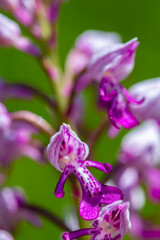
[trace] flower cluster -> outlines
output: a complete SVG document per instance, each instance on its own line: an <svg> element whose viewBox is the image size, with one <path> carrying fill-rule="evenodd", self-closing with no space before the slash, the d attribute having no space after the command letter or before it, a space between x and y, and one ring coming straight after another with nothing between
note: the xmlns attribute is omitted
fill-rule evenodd
<svg viewBox="0 0 160 240"><path fill-rule="evenodd" d="M128 78L134 67L136 53L139 43L136 37L123 44L121 38L117 33L92 30L85 31L76 40L74 46L67 55L64 70L60 67L58 51L58 18L61 6L64 0L0 0L0 8L4 14L0 13L0 46L7 48L12 47L29 54L37 59L49 82L53 87L53 93L49 95L31 85L24 83L8 83L0 78L0 240L12 240L19 224L24 220L36 227L42 226L40 217L44 217L63 230L62 239L67 240L75 239L89 235L91 240L121 240L130 230L130 236L135 239L159 240L160 236L160 227L153 214L153 222L146 215L142 217L141 212L149 198L148 204L160 204L160 187L159 183L160 175L159 165L160 153L160 78L145 80L135 84L128 89L124 87L122 81ZM64 198L64 186L67 180L71 185L72 204L74 204L75 215L69 214L78 219L79 227L69 226L69 219L65 222L50 211L40 206L30 203L21 189L16 187L7 187L6 183L13 165L16 160L25 156L39 163L43 163L51 165L61 173L54 194L57 198ZM121 128L133 129L123 137L117 157L117 163L113 167L107 162L101 163L102 154L96 157L94 148L100 136L107 127L109 137L115 137ZM10 112L4 105L16 98L25 101L29 101L38 97L47 107L48 113L53 120L51 124L40 116L32 112L24 110ZM96 103L97 115L101 110L102 123L93 129L86 124L85 115L88 105L84 96L84 90L92 84L97 96ZM98 180L87 168L98 169L103 176L102 181ZM110 146L106 146L108 152Z"/></svg>

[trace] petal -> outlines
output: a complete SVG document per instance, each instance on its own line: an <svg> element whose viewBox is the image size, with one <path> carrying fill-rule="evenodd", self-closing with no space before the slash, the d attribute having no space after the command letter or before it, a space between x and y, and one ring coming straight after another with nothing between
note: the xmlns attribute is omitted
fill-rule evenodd
<svg viewBox="0 0 160 240"><path fill-rule="evenodd" d="M124 108L122 104L122 109L119 102L119 107L113 105L112 104L114 103L111 103L111 105L108 111L108 113L110 120L114 127L119 128L121 126L127 129L133 128L134 127L138 125L139 123L139 122L134 116L127 108L127 107Z"/></svg>
<svg viewBox="0 0 160 240"><path fill-rule="evenodd" d="M97 218L99 214L99 205L95 205L95 206L91 204L88 202L87 202L83 199L82 199L79 206L79 212L81 217L85 220L92 220Z"/></svg>
<svg viewBox="0 0 160 240"><path fill-rule="evenodd" d="M150 119L160 120L160 110L159 112L160 106L160 78L154 78L156 79L151 79L143 81L140 82L132 86L129 90L129 91L135 98L140 100L143 99L145 100L141 103L142 104L135 106L137 105L130 104L129 107L131 112L141 121L145 120Z"/></svg>
<svg viewBox="0 0 160 240"><path fill-rule="evenodd" d="M85 53L90 55L102 49L107 48L108 48L114 44L119 43L121 39L119 35L117 33L107 32L92 30L87 30L78 37L75 44L75 48Z"/></svg>
<svg viewBox="0 0 160 240"><path fill-rule="evenodd" d="M115 187L104 185L102 185L102 189L101 190L102 194L102 198L100 202L106 204L110 204L119 200L121 200L125 197L124 196L121 190Z"/></svg>
<svg viewBox="0 0 160 240"><path fill-rule="evenodd" d="M124 95L125 96L129 103L138 104L144 103L142 102L146 99L142 98L141 100L136 100L129 92L128 90L127 92L127 89L121 86L121 90Z"/></svg>
<svg viewBox="0 0 160 240"><path fill-rule="evenodd" d="M70 161L72 157L74 161L82 160L84 161L87 157L89 153L89 149L87 145L83 142L82 142L74 131L72 131L69 125L63 123L63 124L60 129L60 131L53 136L50 140L50 144L48 145L47 150L48 157L50 161L57 169L57 170L62 171L65 167L66 162L63 165L59 166L59 159L67 158L69 162Z"/></svg>
<svg viewBox="0 0 160 240"><path fill-rule="evenodd" d="M120 81L128 76L128 74L132 71L134 64L134 59L135 51L138 45L137 39L135 38L125 44L116 44L112 47L109 49L104 49L93 55L89 64L86 72L80 76L77 82L76 89L77 92L81 91L94 81L98 82L99 83L102 79L104 73L108 71L110 73L117 79L117 82Z"/></svg>
<svg viewBox="0 0 160 240"><path fill-rule="evenodd" d="M3 240L13 240L13 237L7 232L3 230L0 230L0 239Z"/></svg>

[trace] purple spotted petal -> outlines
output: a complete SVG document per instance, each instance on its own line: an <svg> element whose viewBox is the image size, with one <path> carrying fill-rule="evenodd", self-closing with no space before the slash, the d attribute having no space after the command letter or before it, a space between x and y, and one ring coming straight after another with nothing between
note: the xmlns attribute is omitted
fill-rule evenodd
<svg viewBox="0 0 160 240"><path fill-rule="evenodd" d="M55 192L56 197L62 198L64 196L64 192L63 190L65 182L68 177L69 174L72 173L75 175L79 182L81 186L82 190L82 199L79 206L79 212L82 218L86 220L90 220L94 219L98 217L100 204L109 204L114 202L123 198L123 193L117 188L103 185L96 180L91 173L87 170L85 166L85 162L82 161L78 163L74 164L75 163L70 161L64 170L56 187ZM101 163L96 163L96 161L93 165L92 161L89 165L87 162L87 166L90 166L95 167L105 172L110 172L110 168L107 167ZM90 161L85 161L88 162Z"/></svg>

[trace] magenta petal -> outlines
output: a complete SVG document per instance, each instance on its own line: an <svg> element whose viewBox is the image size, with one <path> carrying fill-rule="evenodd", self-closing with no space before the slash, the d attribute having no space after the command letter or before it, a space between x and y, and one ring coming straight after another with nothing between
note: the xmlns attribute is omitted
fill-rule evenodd
<svg viewBox="0 0 160 240"><path fill-rule="evenodd" d="M65 233L62 235L62 239L65 240L77 239L77 238L87 235L91 235L96 232L98 231L92 228L84 228L86 229L82 229L67 233Z"/></svg>
<svg viewBox="0 0 160 240"><path fill-rule="evenodd" d="M94 206L91 204L82 199L79 206L79 212L82 218L86 220L92 220L97 218L99 214L99 205L96 205Z"/></svg>
<svg viewBox="0 0 160 240"><path fill-rule="evenodd" d="M102 185L102 198L100 202L106 204L110 204L119 200L122 200L124 197L124 195L121 190L115 187L104 185Z"/></svg>
<svg viewBox="0 0 160 240"><path fill-rule="evenodd" d="M62 191L57 193L55 191L55 196L58 198L63 198L65 193L64 193L63 189Z"/></svg>
<svg viewBox="0 0 160 240"><path fill-rule="evenodd" d="M117 128L119 128L119 126L122 126L127 129L130 129L138 125L139 123L139 122L134 116L131 112L129 112L127 108L123 109L116 109L110 108L109 113L108 111L109 117L113 125Z"/></svg>
<svg viewBox="0 0 160 240"><path fill-rule="evenodd" d="M127 89L121 86L121 88L122 92L128 101L129 102L135 104L141 104L144 100L144 98L143 98L140 100L136 100L127 90Z"/></svg>

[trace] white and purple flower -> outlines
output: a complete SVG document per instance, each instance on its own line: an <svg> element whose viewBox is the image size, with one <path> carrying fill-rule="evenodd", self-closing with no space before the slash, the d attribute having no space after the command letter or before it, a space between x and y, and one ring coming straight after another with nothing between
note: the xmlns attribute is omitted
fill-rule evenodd
<svg viewBox="0 0 160 240"><path fill-rule="evenodd" d="M130 230L131 226L131 225L129 217L129 212L128 207L129 209L129 203L127 202L118 201L113 203L102 208L100 212L99 217L92 222L92 224L93 228L83 229L68 233L64 233L62 237L63 240L69 240L78 238L82 236L89 235L91 235L91 240L122 240L123 236Z"/></svg>
<svg viewBox="0 0 160 240"><path fill-rule="evenodd" d="M119 83L124 79L130 74L134 66L135 52L139 44L136 38L124 44L120 43L118 38L112 34L108 34L108 40L107 37L107 33L101 35L97 33L98 38L93 39L96 34L95 32L90 34L88 38L84 38L87 33L83 35L77 41L78 50L86 56L84 57L88 56L88 60L85 64L86 70L78 77L75 88L78 93L85 88L90 84L94 82L98 83L100 86L100 100L103 106L107 108L109 117L111 122L116 128L120 128L122 126L127 129L132 128L139 124L139 122L129 109L129 103L136 104L140 104L143 100L138 101L133 98L130 93ZM78 66L82 66L79 63ZM83 63L85 62L83 59Z"/></svg>
<svg viewBox="0 0 160 240"><path fill-rule="evenodd" d="M110 173L111 169L112 169L110 165L106 163L104 164L93 161L87 160L86 159L89 153L88 146L79 139L75 132L72 131L69 125L63 124L61 127L59 132L52 137L48 146L47 151L48 157L52 165L58 170L62 172L62 174L58 183L55 190L55 195L61 199L64 195L63 187L67 178L72 172L76 177L80 183L82 190L82 199L79 206L79 210L80 214L84 219L88 220L92 220L98 217L99 211L99 206L102 204L110 204L114 202L123 198L122 192L118 188L103 185L96 180L86 167L93 167L98 169L106 173Z"/></svg>

